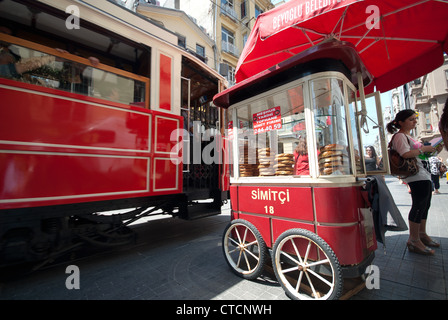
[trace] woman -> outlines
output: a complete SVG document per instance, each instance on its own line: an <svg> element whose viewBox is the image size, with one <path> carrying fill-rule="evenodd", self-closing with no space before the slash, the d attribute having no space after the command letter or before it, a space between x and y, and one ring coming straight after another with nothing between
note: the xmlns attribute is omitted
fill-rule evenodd
<svg viewBox="0 0 448 320"><path fill-rule="evenodd" d="M366 167L366 171L373 171L378 170L378 166L379 160L378 162L378 157L375 150L373 146L368 146L366 149L365 163Z"/></svg>
<svg viewBox="0 0 448 320"><path fill-rule="evenodd" d="M306 138L300 135L299 139L298 144L295 150L294 149L295 167L295 175L308 175L310 174L309 167L309 159L307 149L307 145Z"/></svg>
<svg viewBox="0 0 448 320"><path fill-rule="evenodd" d="M395 136L392 137L392 148L398 152L404 158L416 158L418 164L419 170L416 175L403 179L410 187L412 200L412 206L408 216L410 235L407 243L408 251L424 255L434 255L434 250L427 247L439 247L440 245L432 240L426 233L426 223L432 195L432 182L429 172L425 170L421 161L418 156L427 152L435 152L435 148L430 145L424 145L419 142L414 140L410 135L410 131L416 127L417 123L417 115L415 111L410 109L406 109L397 113L394 120L387 124L387 131Z"/></svg>

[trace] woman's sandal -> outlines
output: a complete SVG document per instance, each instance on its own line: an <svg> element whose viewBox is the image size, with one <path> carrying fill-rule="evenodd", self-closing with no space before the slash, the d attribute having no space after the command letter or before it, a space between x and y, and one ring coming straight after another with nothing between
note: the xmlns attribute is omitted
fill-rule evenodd
<svg viewBox="0 0 448 320"><path fill-rule="evenodd" d="M414 245L413 243L418 242L415 240L410 240L410 242L407 242L407 247L409 251L415 253L423 255L427 255L427 256L436 254L435 253L435 251L427 247L424 248L426 249L422 249Z"/></svg>
<svg viewBox="0 0 448 320"><path fill-rule="evenodd" d="M435 247L436 248L440 247L440 244L434 241L428 236L423 236L425 237L420 237L420 239L424 245L431 247Z"/></svg>

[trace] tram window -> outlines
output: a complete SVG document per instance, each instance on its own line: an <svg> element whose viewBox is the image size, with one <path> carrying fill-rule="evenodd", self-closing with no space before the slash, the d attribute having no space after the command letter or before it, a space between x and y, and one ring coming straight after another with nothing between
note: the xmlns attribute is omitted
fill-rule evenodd
<svg viewBox="0 0 448 320"><path fill-rule="evenodd" d="M23 82L37 85L95 97L121 103L141 106L145 105L146 86L145 82L112 72L93 67L85 64L42 52L33 49L6 42L1 40L2 52L3 57L8 54L12 57L8 60L2 58L2 63L7 62L0 66L0 77L13 79ZM81 58L77 60L85 60Z"/></svg>
<svg viewBox="0 0 448 320"><path fill-rule="evenodd" d="M238 138L237 145L238 161L239 177L249 177L290 176L295 174L295 160L294 153L300 136L305 137L305 123L303 97L303 86L299 85L293 88L258 99L236 109L236 123L232 123L234 132L232 134Z"/></svg>
<svg viewBox="0 0 448 320"><path fill-rule="evenodd" d="M346 175L352 173L351 162L350 160L348 131L344 104L343 81L338 79L325 78L325 79L310 81L312 106L314 114L316 141L319 152L318 158L319 170L320 175Z"/></svg>
<svg viewBox="0 0 448 320"><path fill-rule="evenodd" d="M106 71L94 68L87 67L91 69L91 78L90 95L97 96L101 98L116 102L127 104L137 104L145 101L145 83L119 75Z"/></svg>

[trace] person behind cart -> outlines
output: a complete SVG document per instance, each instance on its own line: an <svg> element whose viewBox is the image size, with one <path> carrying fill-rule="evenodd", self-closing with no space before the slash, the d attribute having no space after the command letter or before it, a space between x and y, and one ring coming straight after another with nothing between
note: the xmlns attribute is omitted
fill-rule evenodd
<svg viewBox="0 0 448 320"><path fill-rule="evenodd" d="M431 177L431 179L433 183L434 188L433 195L440 194L439 190L440 186L440 175L441 171L440 170L443 163L441 158L436 156L433 156L429 158L429 162Z"/></svg>
<svg viewBox="0 0 448 320"><path fill-rule="evenodd" d="M373 146L370 146L366 147L366 152L365 159L366 171L375 171L379 169L379 164L380 160Z"/></svg>
<svg viewBox="0 0 448 320"><path fill-rule="evenodd" d="M440 120L438 125L440 133L442 137L444 144L446 150L448 150L448 97L445 103L444 108L441 115Z"/></svg>
<svg viewBox="0 0 448 320"><path fill-rule="evenodd" d="M435 251L428 247L439 247L440 245L431 239L431 238L426 232L426 224L431 203L432 191L432 184L431 177L428 171L424 169L423 165L418 156L427 152L432 153L437 150L431 145L424 145L410 137L410 131L416 127L417 123L417 115L415 111L411 109L406 109L397 113L394 119L388 123L386 127L388 132L395 135L392 138L392 148L400 154L404 158L417 158L417 163L419 168L418 173L403 179L409 186L411 191L412 203L411 209L408 216L410 233L407 243L408 251L423 255L434 255Z"/></svg>
<svg viewBox="0 0 448 320"><path fill-rule="evenodd" d="M307 148L307 144L306 137L302 135L300 137L299 135L298 143L294 151L295 167L295 175L308 175L310 174L309 167L309 158Z"/></svg>

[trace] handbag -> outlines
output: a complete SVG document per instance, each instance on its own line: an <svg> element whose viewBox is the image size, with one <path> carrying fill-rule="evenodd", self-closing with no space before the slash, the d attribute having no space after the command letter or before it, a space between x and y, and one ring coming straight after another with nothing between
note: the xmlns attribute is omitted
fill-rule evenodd
<svg viewBox="0 0 448 320"><path fill-rule="evenodd" d="M398 177L398 178L402 179L413 176L417 174L419 170L416 157L410 158L403 158L397 151L392 148L392 142L395 135L394 135L391 140L388 146L388 151L391 174ZM409 143L409 137L408 140Z"/></svg>

